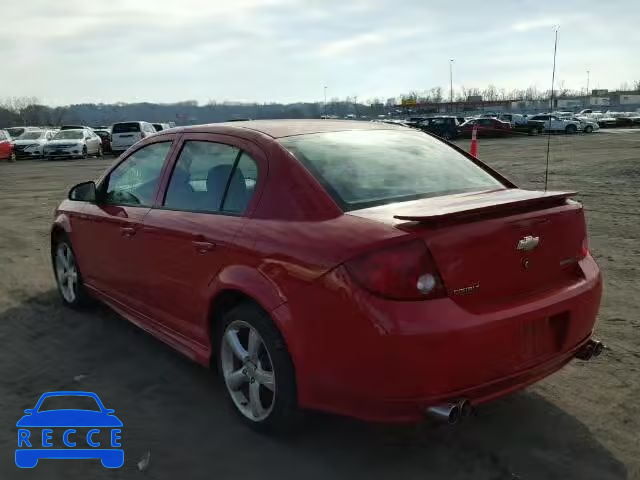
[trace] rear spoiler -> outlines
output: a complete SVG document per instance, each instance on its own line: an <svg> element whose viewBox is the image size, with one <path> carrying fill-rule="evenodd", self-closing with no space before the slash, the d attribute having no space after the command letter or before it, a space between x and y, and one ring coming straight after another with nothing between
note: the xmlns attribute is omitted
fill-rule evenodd
<svg viewBox="0 0 640 480"><path fill-rule="evenodd" d="M563 204L567 199L576 195L576 191L560 192L549 192L531 191L516 189L507 189L482 198L462 196L452 201L450 197L447 201L439 202L434 197L433 205L429 205L428 213L394 215L394 219L432 224L467 219L472 217L489 216L496 214L502 214L538 208L555 206Z"/></svg>

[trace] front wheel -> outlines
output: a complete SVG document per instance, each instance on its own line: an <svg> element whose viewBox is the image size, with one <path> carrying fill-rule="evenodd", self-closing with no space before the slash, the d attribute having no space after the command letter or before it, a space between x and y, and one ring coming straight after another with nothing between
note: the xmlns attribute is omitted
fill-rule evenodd
<svg viewBox="0 0 640 480"><path fill-rule="evenodd" d="M223 316L218 335L218 363L219 371L232 407L239 415L243 422L256 430L270 432L286 431L292 427L297 416L297 396L294 369L288 350L281 335L267 314L255 305L247 303L233 308Z"/></svg>
<svg viewBox="0 0 640 480"><path fill-rule="evenodd" d="M568 125L565 129L565 133L568 134L575 134L577 131L577 127L574 125Z"/></svg>
<svg viewBox="0 0 640 480"><path fill-rule="evenodd" d="M82 278L77 265L74 253L69 240L65 235L60 235L53 244L52 252L52 256L54 271L59 292L65 305L76 308L86 303L87 297L83 287Z"/></svg>
<svg viewBox="0 0 640 480"><path fill-rule="evenodd" d="M82 154L82 158L85 159L87 158L88 154L87 148L86 145L83 147Z"/></svg>
<svg viewBox="0 0 640 480"><path fill-rule="evenodd" d="M99 146L96 154L96 158L102 158L103 156L103 150L101 146Z"/></svg>
<svg viewBox="0 0 640 480"><path fill-rule="evenodd" d="M593 131L593 126L589 125L588 125L584 127L584 133L592 133Z"/></svg>

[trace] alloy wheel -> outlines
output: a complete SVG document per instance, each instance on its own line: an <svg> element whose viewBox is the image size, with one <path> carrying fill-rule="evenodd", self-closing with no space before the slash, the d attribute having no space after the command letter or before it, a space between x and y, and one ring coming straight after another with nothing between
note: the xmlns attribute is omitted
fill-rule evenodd
<svg viewBox="0 0 640 480"><path fill-rule="evenodd" d="M56 275L58 282L58 286L65 301L72 303L77 299L78 272L73 252L67 243L61 241L56 248L55 265Z"/></svg>
<svg viewBox="0 0 640 480"><path fill-rule="evenodd" d="M233 402L240 413L250 420L259 422L267 418L273 409L276 397L276 391L275 374L270 354L262 337L254 327L241 320L234 320L227 327L224 332L221 344L221 367L226 387Z"/></svg>

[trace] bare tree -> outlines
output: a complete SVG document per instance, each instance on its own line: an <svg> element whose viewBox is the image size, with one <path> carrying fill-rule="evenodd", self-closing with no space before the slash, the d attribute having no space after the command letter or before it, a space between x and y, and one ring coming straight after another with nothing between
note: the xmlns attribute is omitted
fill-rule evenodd
<svg viewBox="0 0 640 480"><path fill-rule="evenodd" d="M37 97L31 97L25 96L23 97L15 97L7 98L2 104L3 107L12 112L16 114L20 118L20 122L26 125L27 120L24 115L29 111L30 108L39 104L39 101Z"/></svg>

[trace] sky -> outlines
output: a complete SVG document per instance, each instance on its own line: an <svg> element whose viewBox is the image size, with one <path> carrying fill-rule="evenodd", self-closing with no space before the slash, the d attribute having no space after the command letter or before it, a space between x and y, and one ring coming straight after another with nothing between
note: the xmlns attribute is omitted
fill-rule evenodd
<svg viewBox="0 0 640 480"><path fill-rule="evenodd" d="M555 85L584 90L590 70L590 88L617 88L624 82L640 81L640 0L568 0L454 1L408 0L28 0L3 6L0 39L3 64L0 80L0 98L22 96L37 97L41 103L52 105L148 101L166 103L184 100L277 102L322 101L326 85L328 99L358 96L358 101L387 98L440 86L449 92L449 59L453 59L453 89L493 86L508 89L535 86L541 91L550 87L553 56L554 25L560 25Z"/></svg>

